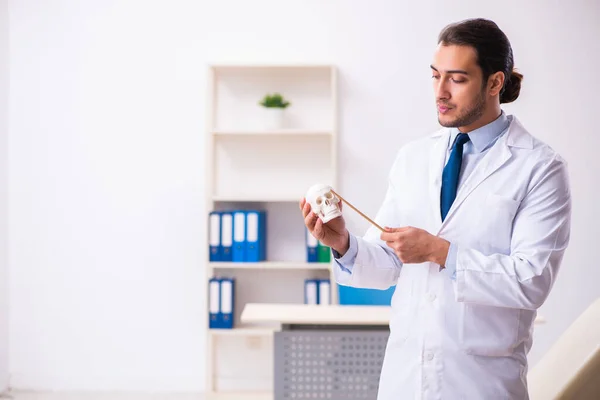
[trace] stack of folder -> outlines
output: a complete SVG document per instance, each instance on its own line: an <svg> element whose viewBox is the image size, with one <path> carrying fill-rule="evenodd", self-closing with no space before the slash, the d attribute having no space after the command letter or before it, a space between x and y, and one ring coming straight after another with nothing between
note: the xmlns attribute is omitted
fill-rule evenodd
<svg viewBox="0 0 600 400"><path fill-rule="evenodd" d="M326 279L306 279L305 281L304 304L331 305L331 287L330 280Z"/></svg>
<svg viewBox="0 0 600 400"><path fill-rule="evenodd" d="M212 211L209 215L209 253L211 262L258 262L266 260L266 211L262 210L226 210L224 211Z"/></svg>
<svg viewBox="0 0 600 400"><path fill-rule="evenodd" d="M235 290L235 279L231 278L218 278L214 277L209 280L209 299L208 303L209 307L209 329L232 329L234 325L234 302L235 298L234 294Z"/></svg>
<svg viewBox="0 0 600 400"><path fill-rule="evenodd" d="M331 252L330 247L326 246L312 235L308 229L305 229L306 233L306 240L307 262L311 263L314 262L331 262Z"/></svg>

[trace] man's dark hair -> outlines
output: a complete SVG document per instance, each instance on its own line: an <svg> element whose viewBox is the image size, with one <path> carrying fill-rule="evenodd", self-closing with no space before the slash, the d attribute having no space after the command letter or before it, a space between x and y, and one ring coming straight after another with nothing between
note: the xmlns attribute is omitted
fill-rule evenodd
<svg viewBox="0 0 600 400"><path fill-rule="evenodd" d="M470 19L451 24L445 27L439 35L438 42L447 45L472 46L475 50L477 55L477 62L483 73L483 84L485 85L490 75L499 71L504 73L505 81L500 93L500 103L509 103L515 101L519 96L523 75L514 70L514 62L512 48L507 37L493 21L479 18L477 19Z"/></svg>

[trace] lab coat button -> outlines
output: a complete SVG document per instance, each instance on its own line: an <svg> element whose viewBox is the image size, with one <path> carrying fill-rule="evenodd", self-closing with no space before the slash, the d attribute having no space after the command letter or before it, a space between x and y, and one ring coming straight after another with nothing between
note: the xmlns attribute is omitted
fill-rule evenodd
<svg viewBox="0 0 600 400"><path fill-rule="evenodd" d="M432 302L435 300L436 296L434 293L429 293L428 295L428 299L431 303Z"/></svg>
<svg viewBox="0 0 600 400"><path fill-rule="evenodd" d="M428 352L426 355L426 360L428 361L432 361L434 357L434 354L432 352Z"/></svg>

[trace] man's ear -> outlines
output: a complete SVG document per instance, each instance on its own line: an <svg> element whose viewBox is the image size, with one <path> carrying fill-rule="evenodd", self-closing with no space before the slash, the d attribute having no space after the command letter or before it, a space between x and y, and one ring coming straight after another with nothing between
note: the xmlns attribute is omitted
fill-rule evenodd
<svg viewBox="0 0 600 400"><path fill-rule="evenodd" d="M504 73L500 71L499 71L489 76L488 81L489 92L490 96L494 96L499 95L500 92L504 85L505 79Z"/></svg>

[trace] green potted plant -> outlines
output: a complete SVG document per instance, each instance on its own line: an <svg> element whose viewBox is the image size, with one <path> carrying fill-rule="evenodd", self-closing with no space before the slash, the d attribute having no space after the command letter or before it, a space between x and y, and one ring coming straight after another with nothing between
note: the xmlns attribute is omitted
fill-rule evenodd
<svg viewBox="0 0 600 400"><path fill-rule="evenodd" d="M281 129L284 125L284 111L291 103L284 98L280 93L275 93L271 94L266 94L259 103L265 111L265 127L268 129Z"/></svg>

